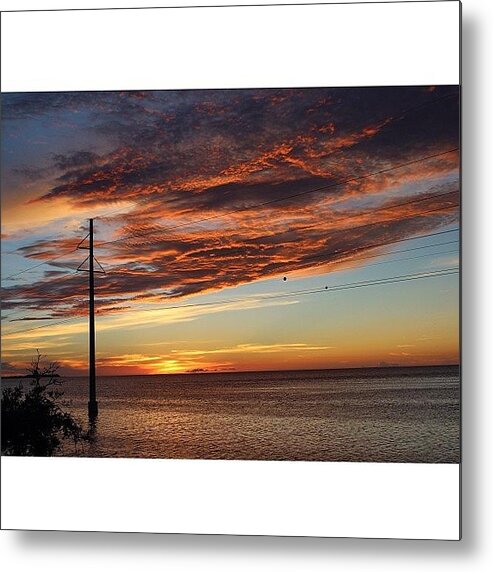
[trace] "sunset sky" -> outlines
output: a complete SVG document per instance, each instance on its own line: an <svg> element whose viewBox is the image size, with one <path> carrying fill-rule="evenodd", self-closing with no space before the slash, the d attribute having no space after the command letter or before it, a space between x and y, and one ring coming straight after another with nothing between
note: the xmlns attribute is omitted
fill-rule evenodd
<svg viewBox="0 0 493 572"><path fill-rule="evenodd" d="M88 254L75 248L88 232L88 217L95 218L95 255L107 272L96 276L98 375L327 368L391 365L455 364L459 359L459 89L455 86L404 87L2 94L2 372L7 375L23 372L37 348L50 359L60 361L63 374L84 375L87 368L87 273L74 271Z"/></svg>

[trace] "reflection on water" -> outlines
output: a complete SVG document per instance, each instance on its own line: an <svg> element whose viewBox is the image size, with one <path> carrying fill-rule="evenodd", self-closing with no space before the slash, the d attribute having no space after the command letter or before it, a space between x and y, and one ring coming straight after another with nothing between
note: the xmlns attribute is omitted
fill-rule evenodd
<svg viewBox="0 0 493 572"><path fill-rule="evenodd" d="M94 440L83 449L85 456L159 458L356 461L455 463L459 461L459 367L433 367L354 370L339 370L119 377L98 378L99 417L92 429ZM82 378L70 378L64 385L65 397L71 402L68 409L87 424L87 381ZM74 455L73 450L66 449L65 454Z"/></svg>

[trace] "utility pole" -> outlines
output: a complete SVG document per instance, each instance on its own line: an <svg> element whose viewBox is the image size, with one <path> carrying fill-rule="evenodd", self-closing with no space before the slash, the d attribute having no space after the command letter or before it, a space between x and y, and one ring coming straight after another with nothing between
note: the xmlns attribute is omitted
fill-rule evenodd
<svg viewBox="0 0 493 572"><path fill-rule="evenodd" d="M76 248L89 250L89 255L76 270L81 271L85 271L89 273L89 367L89 390L88 413L90 421L94 421L98 414L98 403L96 397L96 358L95 327L95 288L94 273L104 273L104 270L94 255L94 226L92 217L89 221L89 232L83 240L79 244ZM81 246L88 238L89 240L89 246ZM95 261L101 270L94 270L94 263ZM89 268L81 268L88 260Z"/></svg>
<svg viewBox="0 0 493 572"><path fill-rule="evenodd" d="M89 393L88 412L90 420L98 416L98 404L96 398L96 368L95 345L95 314L94 291L94 243L93 238L94 232L92 217L89 221Z"/></svg>

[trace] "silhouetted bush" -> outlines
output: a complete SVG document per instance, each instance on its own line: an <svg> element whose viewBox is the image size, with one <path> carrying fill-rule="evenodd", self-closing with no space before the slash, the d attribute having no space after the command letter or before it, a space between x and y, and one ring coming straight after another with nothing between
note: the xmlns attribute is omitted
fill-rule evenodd
<svg viewBox="0 0 493 572"><path fill-rule="evenodd" d="M43 366L41 361L42 357L38 352L28 369L30 380L28 388L24 388L22 383L12 388L5 388L2 392L1 423L1 447L3 455L28 456L50 456L61 449L64 440L71 440L76 445L89 439L88 435L74 418L60 407L60 402L63 392L58 389L63 383L57 372L59 365L55 362L51 362L47 366Z"/></svg>

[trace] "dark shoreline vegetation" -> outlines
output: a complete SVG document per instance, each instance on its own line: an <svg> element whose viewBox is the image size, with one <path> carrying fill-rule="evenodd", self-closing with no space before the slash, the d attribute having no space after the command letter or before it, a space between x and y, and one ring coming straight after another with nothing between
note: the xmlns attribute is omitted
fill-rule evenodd
<svg viewBox="0 0 493 572"><path fill-rule="evenodd" d="M27 375L9 379L30 379L30 385L26 388L20 383L14 387L2 388L1 417L1 454L17 456L51 456L61 449L68 440L74 444L74 453L77 454L77 446L90 439L89 434L72 415L64 410L61 400L63 392L58 388L64 383L57 372L60 366L57 362L51 362L46 365L42 363L42 357L38 350L32 361Z"/></svg>

